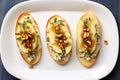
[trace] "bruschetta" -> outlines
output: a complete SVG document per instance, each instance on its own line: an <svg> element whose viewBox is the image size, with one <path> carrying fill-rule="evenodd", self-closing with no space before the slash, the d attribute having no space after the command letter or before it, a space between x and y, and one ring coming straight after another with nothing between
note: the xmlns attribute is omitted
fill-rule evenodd
<svg viewBox="0 0 120 80"><path fill-rule="evenodd" d="M62 65L67 63L69 60L71 56L72 52L72 36L70 30L70 29L67 23L62 17L58 15L55 15L50 18L49 19L46 26L46 40L49 53L54 61L57 62L57 63Z"/></svg>
<svg viewBox="0 0 120 80"><path fill-rule="evenodd" d="M22 57L26 63L30 65L30 67L32 67L37 63L38 63L40 59L42 54L42 50L40 37L37 23L36 22L32 16L28 13L22 13L18 18L16 23L15 34L16 42L19 49L19 51Z"/></svg>
<svg viewBox="0 0 120 80"><path fill-rule="evenodd" d="M86 67L90 67L94 65L96 61L101 48L102 35L102 31L100 23L98 19L95 14L89 11L90 12L87 12L82 16L78 22L76 30L76 50L77 56L82 65Z"/></svg>

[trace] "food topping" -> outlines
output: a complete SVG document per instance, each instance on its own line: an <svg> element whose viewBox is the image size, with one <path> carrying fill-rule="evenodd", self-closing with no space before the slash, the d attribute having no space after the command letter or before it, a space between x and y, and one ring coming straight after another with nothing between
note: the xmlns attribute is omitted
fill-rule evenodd
<svg viewBox="0 0 120 80"><path fill-rule="evenodd" d="M38 32L36 30L32 20L30 17L31 16L27 16L25 17L18 22L19 29L18 27L17 29L17 33L15 33L16 37L16 39L20 47L21 51L23 51L23 53L27 53L28 57L28 61L30 61L30 62L34 60L35 59L35 55L33 54L33 50L35 54L36 52L34 51L37 51L38 43L38 39L37 41L38 37Z"/></svg>
<svg viewBox="0 0 120 80"><path fill-rule="evenodd" d="M55 26L56 39L55 40L57 44L58 44L62 51L63 52L65 52L65 48L68 44L67 38L66 37L62 29L61 28L60 24L63 24L61 20L57 21L57 19L56 17L54 21L55 23L54 28ZM60 23L56 23L59 22L60 21Z"/></svg>
<svg viewBox="0 0 120 80"><path fill-rule="evenodd" d="M96 56L95 52L96 54L95 49L96 51L96 45L98 44L95 44L98 38L98 34L96 33L94 33L94 38L96 39L93 39L93 33L90 32L92 32L89 26L88 27L88 23L89 25L88 20L91 20L91 18L87 18L83 21L83 25L84 24L82 28L82 32L80 36L82 37L82 44L81 42L82 48L85 50L80 49L79 52L81 53L80 57L83 58L84 58L88 61L95 57ZM95 28L96 28L96 27L95 26Z"/></svg>
<svg viewBox="0 0 120 80"><path fill-rule="evenodd" d="M32 49L32 44L34 41L34 34L29 30L31 29L27 29L23 32L22 30L20 33L20 34L22 38L23 39L22 44L25 44L25 47L31 49Z"/></svg>
<svg viewBox="0 0 120 80"><path fill-rule="evenodd" d="M62 20L58 17L56 17L50 20L52 20L50 23L51 26L48 26L49 29L45 32L47 32L47 38L46 39L49 46L52 51L54 52L53 57L54 59L58 61L62 59L62 58L66 56L70 53L72 46L72 41L71 36L68 29L67 30L67 26L64 20Z"/></svg>
<svg viewBox="0 0 120 80"><path fill-rule="evenodd" d="M104 44L107 45L108 45L108 41L106 40L104 40Z"/></svg>
<svg viewBox="0 0 120 80"><path fill-rule="evenodd" d="M87 22L88 22L86 18L85 21L82 23L84 23L83 30L81 36L83 39L83 47L84 47L86 51L90 52L91 50L92 43L90 31L89 27L87 26Z"/></svg>

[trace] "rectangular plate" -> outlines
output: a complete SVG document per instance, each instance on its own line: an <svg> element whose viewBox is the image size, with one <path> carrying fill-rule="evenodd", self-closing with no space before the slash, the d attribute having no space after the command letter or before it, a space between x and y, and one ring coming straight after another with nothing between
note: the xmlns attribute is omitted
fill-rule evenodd
<svg viewBox="0 0 120 80"><path fill-rule="evenodd" d="M26 1L18 4L11 8L5 17L2 25L1 34L1 45L0 43L1 49L1 56L3 64L6 70L11 74L16 77L21 79L32 80L59 80L69 80L67 79L74 80L82 80L99 79L105 76L111 72L114 67L117 60L118 52L119 39L118 35L118 31L117 27L116 22L111 12L105 7L97 3L90 1L54 1L50 0L52 1ZM89 69L82 66L79 62L76 56L76 34L75 36L76 30L76 26L80 18L86 11L91 11L96 14L96 15L100 21L102 29L102 47L99 55L97 61L93 67L89 68ZM16 44L15 37L15 27L18 16L24 12L29 12L34 18L38 24L40 32L40 34L42 42L42 51L43 51L41 60L40 61L34 68L35 69L29 69L27 64L24 61L20 55L19 51ZM46 44L45 34L46 24L48 19L54 15L59 15L63 17L66 20L70 27L73 39L73 49L71 58L68 64L67 64L63 66L59 65L53 61L48 52ZM104 40L108 40L108 45L104 45Z"/></svg>

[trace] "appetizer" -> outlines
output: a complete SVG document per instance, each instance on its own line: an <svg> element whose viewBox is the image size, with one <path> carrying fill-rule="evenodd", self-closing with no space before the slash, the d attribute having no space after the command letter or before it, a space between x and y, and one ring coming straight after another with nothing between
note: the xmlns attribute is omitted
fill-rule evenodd
<svg viewBox="0 0 120 80"><path fill-rule="evenodd" d="M49 20L48 20L46 28L46 36L47 46L50 54L54 61L55 61L59 64L66 64L69 60L72 53L72 37L70 31L70 29L66 21L61 17L57 15L52 16Z"/></svg>
<svg viewBox="0 0 120 80"><path fill-rule="evenodd" d="M97 57L99 53L101 48L102 34L101 26L99 21L97 17L91 12L86 12L80 19L78 22L76 32L76 50L77 56L82 65L86 67L90 67L93 66L97 59Z"/></svg>
<svg viewBox="0 0 120 80"><path fill-rule="evenodd" d="M41 42L40 37L38 30L38 26L36 22L33 18L29 13L23 13L18 17L17 21L15 31L16 42L19 49L21 55L25 62L29 64L30 66L31 67L32 67L37 63L39 62L42 52Z"/></svg>

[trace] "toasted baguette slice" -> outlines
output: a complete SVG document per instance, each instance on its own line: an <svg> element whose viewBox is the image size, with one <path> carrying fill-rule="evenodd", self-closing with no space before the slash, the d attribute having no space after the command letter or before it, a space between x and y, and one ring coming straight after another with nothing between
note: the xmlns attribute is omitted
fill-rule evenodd
<svg viewBox="0 0 120 80"><path fill-rule="evenodd" d="M100 51L102 38L102 32L100 23L97 17L91 12L86 12L80 19L78 22L76 32L76 53L78 58L82 65L86 67L90 67L94 65L97 59L97 57Z"/></svg>
<svg viewBox="0 0 120 80"><path fill-rule="evenodd" d="M17 20L15 32L16 42L19 49L21 55L25 62L31 66L29 67L32 67L39 62L40 59L42 54L42 50L40 36L38 30L38 26L36 22L32 16L28 13L22 13L18 18Z"/></svg>
<svg viewBox="0 0 120 80"><path fill-rule="evenodd" d="M69 60L71 56L72 52L72 38L71 34L70 29L66 21L61 17L57 15L55 15L51 17L48 21L46 27L46 38L48 50L51 56L56 63L57 61L57 63L62 65L67 63Z"/></svg>

